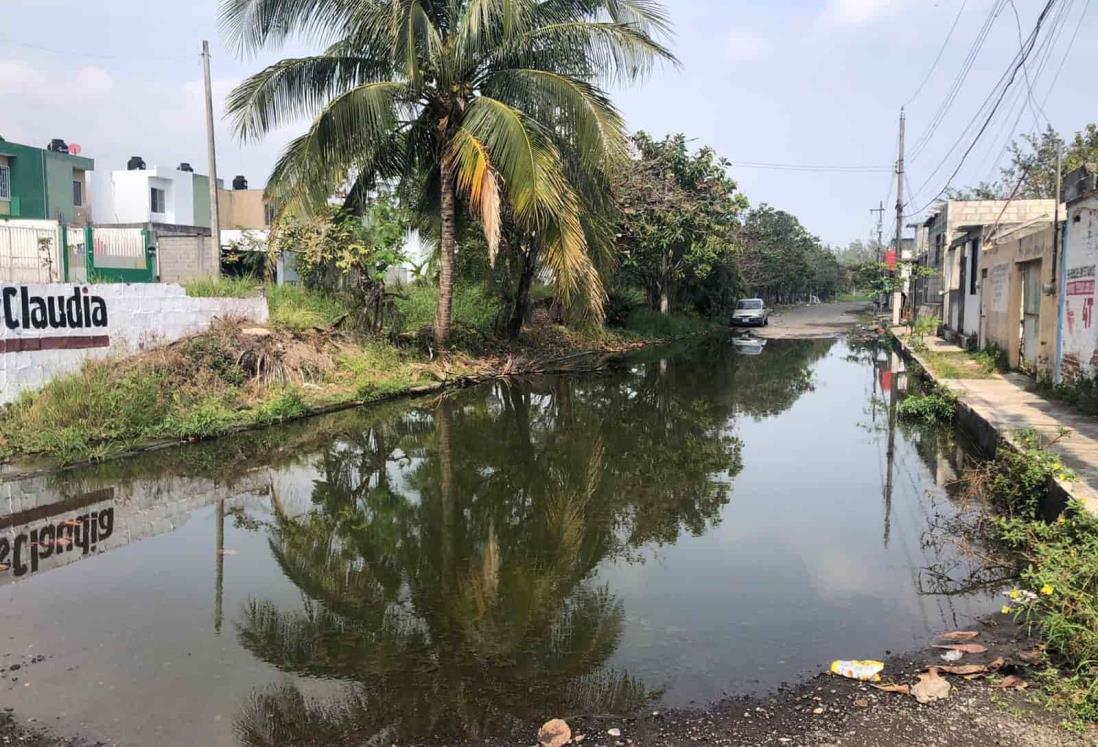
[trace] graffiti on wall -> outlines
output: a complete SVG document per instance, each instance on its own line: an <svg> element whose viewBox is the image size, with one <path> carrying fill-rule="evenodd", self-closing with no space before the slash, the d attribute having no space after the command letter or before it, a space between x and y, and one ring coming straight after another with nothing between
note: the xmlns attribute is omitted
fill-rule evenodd
<svg viewBox="0 0 1098 747"><path fill-rule="evenodd" d="M1098 329L1094 321L1096 293L1098 289L1098 222L1094 210L1079 205L1068 217L1063 304L1063 355L1079 362L1081 366L1086 367L1098 346Z"/></svg>

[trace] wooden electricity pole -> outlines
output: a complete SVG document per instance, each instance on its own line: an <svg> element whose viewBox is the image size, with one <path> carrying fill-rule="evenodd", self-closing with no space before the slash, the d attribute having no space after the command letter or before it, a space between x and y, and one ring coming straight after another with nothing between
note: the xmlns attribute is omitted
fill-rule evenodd
<svg viewBox="0 0 1098 747"><path fill-rule="evenodd" d="M903 220L904 156L905 122L905 113L901 107L899 126L899 142L897 166L897 185L895 254L897 279L899 279L901 267L900 263L903 231ZM902 296L898 283L894 290L892 302L892 325L898 325L900 321L902 302Z"/></svg>
<svg viewBox="0 0 1098 747"><path fill-rule="evenodd" d="M204 73L208 159L210 205L211 239L216 250L215 257L217 273L219 276L220 262L220 229L214 127L214 115L213 111L209 48L208 41L204 40L202 44L202 53Z"/></svg>

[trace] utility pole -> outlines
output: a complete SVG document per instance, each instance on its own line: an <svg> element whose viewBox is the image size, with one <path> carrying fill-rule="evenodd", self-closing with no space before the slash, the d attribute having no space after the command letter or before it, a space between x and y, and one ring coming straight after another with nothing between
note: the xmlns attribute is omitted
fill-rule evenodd
<svg viewBox="0 0 1098 747"><path fill-rule="evenodd" d="M214 116L213 111L209 48L208 41L204 40L202 44L202 53L204 73L206 113L210 205L211 237L215 250L216 266L219 275L220 263L220 228L214 131Z"/></svg>
<svg viewBox="0 0 1098 747"><path fill-rule="evenodd" d="M884 210L883 201L879 201L879 207L875 209L870 209L870 213L877 213L877 248L876 246L877 262L881 263L881 249L883 238L883 216Z"/></svg>
<svg viewBox="0 0 1098 747"><path fill-rule="evenodd" d="M876 254L876 262L878 269L882 261L882 249L883 219L884 207L881 200L877 209L870 209L871 214L877 213L877 231ZM881 310L882 304L882 299L880 294L875 294L874 302L877 313Z"/></svg>
<svg viewBox="0 0 1098 747"><path fill-rule="evenodd" d="M899 142L897 166L896 236L895 252L897 280L899 279L903 228L903 220L904 156L905 122L905 113L901 107L899 126ZM898 325L900 321L902 301L902 296L897 283L894 290L893 297L892 321L893 325Z"/></svg>

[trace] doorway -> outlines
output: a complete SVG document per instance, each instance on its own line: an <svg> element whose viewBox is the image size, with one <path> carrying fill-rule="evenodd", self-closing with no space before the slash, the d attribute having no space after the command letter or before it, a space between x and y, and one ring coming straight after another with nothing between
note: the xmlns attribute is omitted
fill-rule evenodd
<svg viewBox="0 0 1098 747"><path fill-rule="evenodd" d="M1039 342L1042 264L1039 260L1022 264L1022 284L1021 347L1019 359L1023 370L1032 373L1036 371Z"/></svg>

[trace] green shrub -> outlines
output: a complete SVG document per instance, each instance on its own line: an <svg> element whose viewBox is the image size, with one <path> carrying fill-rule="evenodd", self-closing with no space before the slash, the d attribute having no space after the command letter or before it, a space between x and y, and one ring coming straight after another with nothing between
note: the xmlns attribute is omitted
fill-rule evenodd
<svg viewBox="0 0 1098 747"><path fill-rule="evenodd" d="M1022 429L1013 434L1013 447L1005 443L999 445L992 467L991 491L999 506L1010 516L1018 516L1031 519L1037 517L1040 503L1047 494L1048 488L1054 478L1069 479L1071 475L1057 455L1047 450L1039 433L1032 429Z"/></svg>
<svg viewBox="0 0 1098 747"><path fill-rule="evenodd" d="M415 363L407 358L395 347L381 343L371 343L359 349L343 353L337 360L337 366L341 374L345 376L354 392L357 399L364 401L374 399L383 395L406 390L420 382Z"/></svg>
<svg viewBox="0 0 1098 747"><path fill-rule="evenodd" d="M191 406L171 414L165 419L159 429L165 435L186 439L196 439L207 438L223 432L237 421L236 415L227 403L225 394L217 394L205 398Z"/></svg>
<svg viewBox="0 0 1098 747"><path fill-rule="evenodd" d="M1078 718L1088 721L1098 720L1098 520L1083 507L1072 504L1056 522L1050 523L1023 518L1001 519L998 523L998 538L1022 555L1027 563L1021 574L1021 588L1010 592L1011 601L1005 610L1020 616L1047 644L1046 654L1052 667L1042 675L1041 680L1055 697L1073 709Z"/></svg>
<svg viewBox="0 0 1098 747"><path fill-rule="evenodd" d="M896 412L901 418L933 424L944 424L953 422L956 411L956 398L949 392L941 390L927 393L913 393L908 395L897 405Z"/></svg>
<svg viewBox="0 0 1098 747"><path fill-rule="evenodd" d="M629 286L619 286L609 290L606 308L606 324L612 326L624 326L632 313L644 305L646 301L646 293L641 289Z"/></svg>
<svg viewBox="0 0 1098 747"><path fill-rule="evenodd" d="M343 296L292 285L268 286L267 293L271 325L298 331L303 331L316 327L323 327L329 325L342 316L350 314L353 309L349 300Z"/></svg>
<svg viewBox="0 0 1098 747"><path fill-rule="evenodd" d="M188 296L197 297L232 297L239 298L248 297L256 294L262 286L261 280L251 276L231 277L224 276L219 278L203 278L186 281L182 284Z"/></svg>
<svg viewBox="0 0 1098 747"><path fill-rule="evenodd" d="M295 388L288 388L260 404L256 409L254 415L255 421L260 424L266 424L277 423L303 416L308 409L300 391Z"/></svg>
<svg viewBox="0 0 1098 747"><path fill-rule="evenodd" d="M987 373L1004 372L1009 370L1009 364L1007 352L1002 348L994 344L986 346L983 350L969 354L970 358L982 369Z"/></svg>
<svg viewBox="0 0 1098 747"><path fill-rule="evenodd" d="M498 298L479 285L457 285L454 289L452 304L452 323L456 326L464 326L475 329L485 334L491 334L496 330L504 311L503 305ZM401 296L397 300L397 306L400 317L400 332L417 333L433 325L438 299L437 287L424 283L415 283L398 289Z"/></svg>
<svg viewBox="0 0 1098 747"><path fill-rule="evenodd" d="M673 339L701 333L711 330L714 326L712 322L699 316L689 313L665 314L642 308L633 310L628 316L624 329L641 339Z"/></svg>

